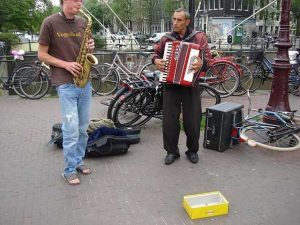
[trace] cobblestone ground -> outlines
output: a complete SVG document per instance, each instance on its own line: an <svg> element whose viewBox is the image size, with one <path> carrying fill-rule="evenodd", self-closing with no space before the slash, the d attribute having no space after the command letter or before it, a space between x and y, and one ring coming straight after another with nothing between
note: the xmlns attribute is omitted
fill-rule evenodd
<svg viewBox="0 0 300 225"><path fill-rule="evenodd" d="M300 151L288 152L277 152L251 148L242 144L222 153L203 148L199 150L200 159L197 165L192 164L185 158L185 139L182 133L180 137L181 158L168 167L162 163L166 152L162 149L161 120L151 120L142 130L140 144L132 145L126 155L97 158L87 158L86 163L94 169L90 176L80 176L81 184L77 186L68 186L60 175L63 168L62 151L54 146L46 146L50 138L52 125L60 120L58 98L45 98L35 101L20 98L13 96L1 96L0 101L0 117L1 121L0 138L0 224L7 225L121 225L186 225L190 224L225 225L298 225L300 221ZM190 220L182 206L183 195L214 191L219 190L229 201L229 215L196 220ZM107 107L99 103L105 99L98 97L93 97L93 118L105 117ZM252 95L253 105L265 108L269 96L269 92L257 92ZM300 97L290 96L291 108L300 110ZM240 102L247 107L247 97L230 97L222 101ZM201 133L201 143L204 137Z"/></svg>

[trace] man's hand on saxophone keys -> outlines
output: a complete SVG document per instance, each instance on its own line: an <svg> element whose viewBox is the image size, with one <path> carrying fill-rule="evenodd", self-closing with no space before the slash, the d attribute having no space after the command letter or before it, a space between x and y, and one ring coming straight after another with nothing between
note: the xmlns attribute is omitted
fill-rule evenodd
<svg viewBox="0 0 300 225"><path fill-rule="evenodd" d="M89 39L87 42L87 47L89 51L89 52L93 52L93 51L95 47L94 39Z"/></svg>
<svg viewBox="0 0 300 225"><path fill-rule="evenodd" d="M64 68L68 71L75 77L76 77L80 74L81 74L82 69L83 69L82 67L79 63L75 62L65 62L65 64Z"/></svg>

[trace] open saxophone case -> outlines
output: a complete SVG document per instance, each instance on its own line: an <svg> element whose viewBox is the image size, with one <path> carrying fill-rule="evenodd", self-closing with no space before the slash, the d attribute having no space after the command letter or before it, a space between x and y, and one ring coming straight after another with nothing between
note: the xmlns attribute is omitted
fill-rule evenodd
<svg viewBox="0 0 300 225"><path fill-rule="evenodd" d="M221 152L222 152L233 145L238 144L238 138L232 138L233 124L237 124L242 122L243 114L243 110L242 112L243 105L236 103L229 102L225 102L213 106L206 109L206 119L204 136L203 147Z"/></svg>
<svg viewBox="0 0 300 225"><path fill-rule="evenodd" d="M136 144L140 142L140 136L141 130L137 128L116 128L111 120L107 119L101 119L97 120L91 120L91 121L87 130L89 137L85 157L95 157L112 155L125 154L128 150L131 144ZM61 130L62 125L61 123L57 123L52 126L52 130L51 139L47 145L54 143L60 148L63 148L63 141L62 128Z"/></svg>

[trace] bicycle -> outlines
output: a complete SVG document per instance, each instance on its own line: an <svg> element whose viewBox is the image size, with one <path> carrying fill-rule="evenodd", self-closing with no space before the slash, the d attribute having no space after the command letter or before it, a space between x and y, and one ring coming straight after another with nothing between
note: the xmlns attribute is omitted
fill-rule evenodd
<svg viewBox="0 0 300 225"><path fill-rule="evenodd" d="M250 50L249 60L248 64L247 64L253 75L253 84L250 90L252 92L253 92L259 88L265 81L268 77L269 74L273 74L274 72L271 60L266 57L265 58L264 51L262 50L252 50L251 52ZM299 77L296 76L299 74L297 70L297 65L294 65L291 69L289 77L291 78L289 84L289 88L290 92L295 93L299 92ZM290 62L293 65L293 63L291 59Z"/></svg>
<svg viewBox="0 0 300 225"><path fill-rule="evenodd" d="M116 126L123 127L140 127L154 117L162 120L163 85L163 84L158 81L161 73L157 71L155 72L143 74L144 78L134 77L126 79L121 82L122 86L117 92L111 100L107 114L108 118L113 120ZM220 103L221 99L219 93L212 87L204 83L197 84L202 88L201 94L202 114L205 114L207 108L213 105Z"/></svg>
<svg viewBox="0 0 300 225"><path fill-rule="evenodd" d="M119 50L123 47L127 45L120 44L116 44L117 50L113 51L113 59L111 64L107 63L101 64L96 67L99 73L99 78L101 81L101 85L99 89L100 90L97 90L96 94L103 96L104 95L109 95L115 92L118 88L119 83L121 79L125 77L126 78L133 76L140 76L143 71L152 71L155 69L152 67L152 63L151 61L147 61L141 60L135 71L127 68L122 61L119 55ZM138 55L142 55L143 59L147 59L148 56L152 54L153 53L147 52L139 52Z"/></svg>
<svg viewBox="0 0 300 225"><path fill-rule="evenodd" d="M222 62L223 64L225 59L225 61L229 61L233 64L230 65L235 68L239 73L239 82L238 86L234 92L231 94L235 96L240 96L245 94L246 93L248 89L250 89L253 83L253 76L250 70L246 65L242 64L243 58L242 52L240 51L237 52L236 56L231 56L233 55L227 56L221 56L220 53L224 55L224 53L217 50L215 46L212 46L212 52L213 58L216 58L224 61ZM223 84L222 88L225 85ZM222 98L222 93L221 96Z"/></svg>
<svg viewBox="0 0 300 225"><path fill-rule="evenodd" d="M242 124L235 124L233 129L233 133L239 133L238 138L240 142L244 142L253 147L259 147L272 150L279 151L291 151L300 149L300 137L296 134L300 132L300 126L296 124L300 122L300 116L295 115L295 111L289 112L276 112L259 109L251 109L251 101L250 96L248 91L249 104L248 112ZM273 121L273 123L268 123L264 121ZM251 112L257 112L253 115L250 115ZM237 138L234 136L233 140Z"/></svg>
<svg viewBox="0 0 300 225"><path fill-rule="evenodd" d="M251 87L250 91L253 92L259 88L265 81L270 73L273 73L272 63L269 59L265 57L263 49L258 51L252 49L249 54L249 60L247 65L251 71L253 75L253 84Z"/></svg>
<svg viewBox="0 0 300 225"><path fill-rule="evenodd" d="M4 90L13 90L18 96L22 97L26 97L20 88L19 81L20 77L22 76L25 71L32 68L32 65L28 63L23 63L24 58L23 57L25 53L22 49L18 51L12 51L11 53L13 57L13 59L2 59L1 58L0 63L2 62L6 63L9 62L13 62L13 68L14 68L13 72L6 77L5 76L1 76L0 78L0 82L2 85L0 88Z"/></svg>
<svg viewBox="0 0 300 225"><path fill-rule="evenodd" d="M33 100L35 99L39 99L45 96L48 92L50 88L51 84L51 80L49 75L50 71L50 68L43 62L36 60L34 65L30 68L26 70L20 78L19 81L19 86L21 90L25 97L26 97Z"/></svg>
<svg viewBox="0 0 300 225"><path fill-rule="evenodd" d="M289 92L296 96L300 96L300 49L297 49L297 51L289 51L290 59L290 63L292 64L292 68L290 73L288 85L289 87Z"/></svg>
<svg viewBox="0 0 300 225"><path fill-rule="evenodd" d="M231 95L236 91L239 86L240 82L240 74L239 67L233 62L226 58L213 58L210 63L209 62L208 68L204 75L204 82L205 82L212 86L217 90L220 95L221 99L227 97Z"/></svg>

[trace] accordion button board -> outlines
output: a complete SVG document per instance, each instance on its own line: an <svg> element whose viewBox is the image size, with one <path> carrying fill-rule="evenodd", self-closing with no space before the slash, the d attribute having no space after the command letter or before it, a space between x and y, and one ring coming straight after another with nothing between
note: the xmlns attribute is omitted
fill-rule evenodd
<svg viewBox="0 0 300 225"><path fill-rule="evenodd" d="M242 112L243 105L236 103L228 102L224 102L208 108L206 110L206 116L205 129L203 147L221 152L222 152L231 146L231 132L234 124L242 122L243 114L243 110Z"/></svg>

